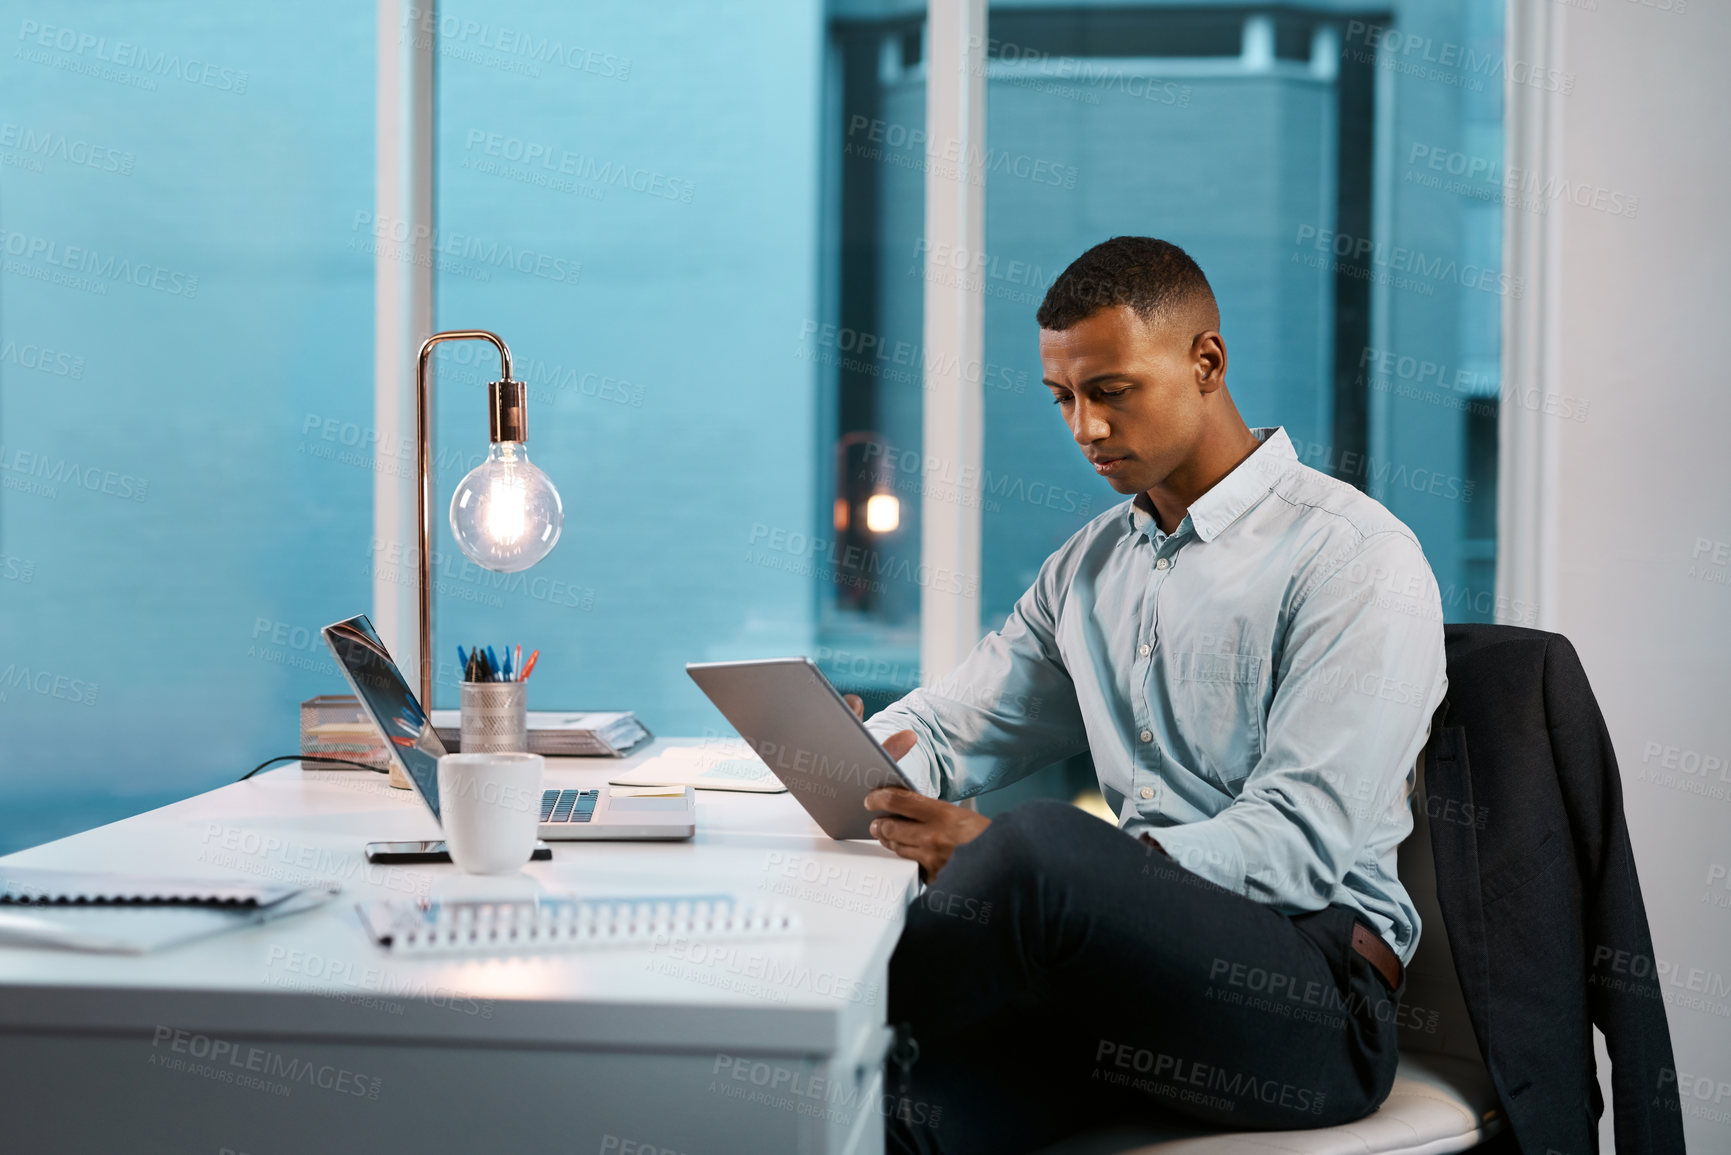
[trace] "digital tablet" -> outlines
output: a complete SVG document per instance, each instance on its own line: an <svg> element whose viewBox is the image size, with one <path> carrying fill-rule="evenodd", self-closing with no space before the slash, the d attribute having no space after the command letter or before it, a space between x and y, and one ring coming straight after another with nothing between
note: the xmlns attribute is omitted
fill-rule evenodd
<svg viewBox="0 0 1731 1155"><path fill-rule="evenodd" d="M892 759L814 663L802 657L732 662L688 663L685 670L826 834L837 840L870 839L869 822L886 813L864 809L864 798L873 790L887 785L913 789Z"/></svg>

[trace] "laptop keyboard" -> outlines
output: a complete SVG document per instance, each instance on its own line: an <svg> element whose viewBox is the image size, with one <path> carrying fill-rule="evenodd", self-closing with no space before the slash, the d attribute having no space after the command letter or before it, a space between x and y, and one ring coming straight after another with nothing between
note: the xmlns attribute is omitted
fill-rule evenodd
<svg viewBox="0 0 1731 1155"><path fill-rule="evenodd" d="M591 820L599 800L599 789L581 790L569 789L565 790L549 789L544 791L540 814L540 823L585 823Z"/></svg>

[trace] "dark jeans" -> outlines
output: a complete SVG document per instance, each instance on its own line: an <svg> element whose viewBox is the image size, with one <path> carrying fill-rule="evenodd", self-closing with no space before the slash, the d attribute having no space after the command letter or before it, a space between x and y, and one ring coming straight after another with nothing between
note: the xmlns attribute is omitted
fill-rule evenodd
<svg viewBox="0 0 1731 1155"><path fill-rule="evenodd" d="M1390 1091L1397 1061L1397 992L1349 945L1354 915L1342 906L1291 917L1207 882L1151 847L1066 804L1035 801L996 819L978 839L961 847L914 905L889 969L889 1021L907 1030L885 1067L889 1150L928 1153L1028 1151L1087 1128L1176 1113L1235 1130L1321 1127L1356 1119L1376 1108Z"/></svg>

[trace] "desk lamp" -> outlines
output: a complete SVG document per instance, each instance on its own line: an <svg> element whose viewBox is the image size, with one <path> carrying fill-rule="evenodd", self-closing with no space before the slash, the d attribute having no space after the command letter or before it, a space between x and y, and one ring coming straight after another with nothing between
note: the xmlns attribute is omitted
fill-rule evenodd
<svg viewBox="0 0 1731 1155"><path fill-rule="evenodd" d="M496 346L501 362L501 378L489 384L489 446L486 460L465 476L456 487L448 514L451 528L460 550L475 563L493 571L516 572L532 567L553 549L562 531L563 511L559 493L547 476L530 462L526 449L526 400L524 383L512 379L511 354L502 339L487 330L458 330L435 333L420 348L417 366L420 700L430 715L432 708L432 648L430 567L432 536L431 511L432 407L428 362L435 345L448 341L483 340Z"/></svg>

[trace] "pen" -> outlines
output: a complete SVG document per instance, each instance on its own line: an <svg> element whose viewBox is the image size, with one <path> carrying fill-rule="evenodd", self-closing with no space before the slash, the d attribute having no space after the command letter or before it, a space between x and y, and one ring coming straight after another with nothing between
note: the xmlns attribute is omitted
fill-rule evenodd
<svg viewBox="0 0 1731 1155"><path fill-rule="evenodd" d="M515 668L518 674L517 680L521 681L523 672L522 659L522 648L520 644L515 647Z"/></svg>
<svg viewBox="0 0 1731 1155"><path fill-rule="evenodd" d="M498 660L490 645L485 648L488 661L488 681L495 681L499 680L499 665Z"/></svg>
<svg viewBox="0 0 1731 1155"><path fill-rule="evenodd" d="M508 682L514 680L512 676L512 664L511 649L508 645L504 647L503 674L503 680Z"/></svg>
<svg viewBox="0 0 1731 1155"><path fill-rule="evenodd" d="M531 674L537 662L540 650L536 649L530 655L519 679L525 682Z"/></svg>
<svg viewBox="0 0 1731 1155"><path fill-rule="evenodd" d="M461 645L457 646L459 658L459 670L466 670L468 660L463 647Z"/></svg>

